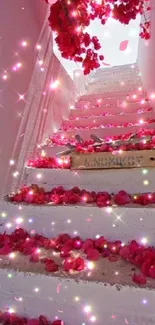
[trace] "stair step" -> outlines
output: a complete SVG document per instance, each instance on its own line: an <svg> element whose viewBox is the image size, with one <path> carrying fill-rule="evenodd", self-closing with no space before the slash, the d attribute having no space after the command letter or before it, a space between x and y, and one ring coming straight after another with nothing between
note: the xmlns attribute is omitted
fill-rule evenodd
<svg viewBox="0 0 155 325"><path fill-rule="evenodd" d="M49 205L14 204L6 201L0 203L1 211L5 212L6 216L0 226L0 231L9 233L16 229L20 222L20 227L23 227L27 231L33 234L38 233L48 237L55 236L62 233L67 233L70 235L79 235L82 239L93 238L98 235L103 235L110 240L121 240L126 243L134 239L139 241L143 238L148 239L148 245L155 245L155 230L153 226L155 217L154 214L154 205L145 207L144 206L106 207L101 208L91 205L55 205L57 206Z"/></svg>
<svg viewBox="0 0 155 325"><path fill-rule="evenodd" d="M86 190L99 192L100 191L106 191L110 193L116 193L121 190L125 190L127 192L131 194L136 193L155 192L155 168L145 168L115 169L93 170L78 170L76 171L68 169L52 169L25 167L26 181L27 186L31 184L36 184L40 187L43 187L47 191L54 187L62 186L66 189L70 189L77 185L80 189L86 189ZM141 151L139 151L139 155L141 155ZM146 181L147 179L147 185L145 186Z"/></svg>
<svg viewBox="0 0 155 325"><path fill-rule="evenodd" d="M103 138L104 137L108 137L120 135L127 133L135 133L139 131L142 127L149 129L154 129L155 127L155 123L146 123L144 124L140 124L135 126L121 127L123 126L117 127L100 128L84 129L77 129L65 131L61 131L60 130L59 135L65 138L69 138L73 137L77 134L78 134L85 140L86 140L90 139L90 135L93 134L94 134L99 137Z"/></svg>
<svg viewBox="0 0 155 325"><path fill-rule="evenodd" d="M104 112L108 112L112 114L120 114L120 112L125 113L136 113L138 109L139 110L148 109L146 108L151 107L150 103L138 104L140 103L126 103L124 100L124 105L122 104L121 106L121 103L117 105L118 104L113 104L109 106L102 105L101 107L97 107L93 108L90 106L87 107L89 108L77 109L71 109L70 113L70 117L72 118L81 117L85 117L93 115L99 116L100 115Z"/></svg>
<svg viewBox="0 0 155 325"><path fill-rule="evenodd" d="M74 120L64 120L63 123L62 127L86 127L86 126L91 127L92 125L100 127L101 125L112 124L125 124L126 122L131 123L138 123L141 121L145 122L146 121L155 118L155 114L154 114L150 111L151 112L146 112L138 114L138 113L131 113L119 115L103 116L98 116L100 117L94 116L90 116L86 118L78 118Z"/></svg>
<svg viewBox="0 0 155 325"><path fill-rule="evenodd" d="M97 324L103 324L103 320L105 325L112 325L116 320L118 324L130 324L147 325L155 325L151 315L154 315L154 296L155 280L150 280L145 287L140 288L131 282L131 276L135 272L131 271L132 266L121 260L114 263L108 263L106 258L94 263L96 267L88 277L88 272L70 275L63 272L59 272L52 274L45 272L42 264L29 262L27 257L19 256L18 259L7 260L4 256L1 262L0 276L1 280L1 297L0 306L1 310L5 306L12 306L20 313L30 317L35 318L41 313L49 318L53 315L57 318L63 318L65 325L73 325L85 324L96 320ZM23 297L23 303L19 303L18 297Z"/></svg>

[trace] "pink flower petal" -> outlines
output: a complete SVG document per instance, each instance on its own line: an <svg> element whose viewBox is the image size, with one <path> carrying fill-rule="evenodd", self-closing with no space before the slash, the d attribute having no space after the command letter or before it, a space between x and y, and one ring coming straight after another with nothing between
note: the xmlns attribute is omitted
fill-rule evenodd
<svg viewBox="0 0 155 325"><path fill-rule="evenodd" d="M125 40L121 42L119 48L120 51L125 51L127 48L129 41L127 40Z"/></svg>

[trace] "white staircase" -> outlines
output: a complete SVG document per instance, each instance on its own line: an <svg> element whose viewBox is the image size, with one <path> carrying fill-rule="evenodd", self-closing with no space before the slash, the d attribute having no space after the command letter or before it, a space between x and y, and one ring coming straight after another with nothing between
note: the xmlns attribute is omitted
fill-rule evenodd
<svg viewBox="0 0 155 325"><path fill-rule="evenodd" d="M42 262L36 263L30 262L28 257L18 253L15 259L10 259L6 256L0 256L0 280L1 290L0 309L8 306L19 313L35 318L40 314L44 314L49 318L53 317L63 319L65 325L89 325L93 324L102 325L155 325L154 299L155 279L147 278L147 284L140 286L132 281L133 272L140 272L139 267L127 262L120 258L116 262L111 262L105 257L93 262L87 261L83 252L82 256L86 260L86 268L81 272L72 272L68 273L61 269L55 273L45 272ZM50 238L55 238L58 234L67 233L72 237L79 236L84 240L88 238L98 238L102 236L112 241L119 240L126 244L133 239L150 246L155 244L155 231L154 222L155 218L154 205L149 205L145 207L139 205L113 206L100 208L92 204L60 205L46 204L38 205L21 203L11 203L6 200L1 204L1 219L0 230L9 233L20 226L32 234L42 234ZM70 120L64 122L64 126L71 126L78 129L59 131L56 136L63 140L74 141L74 135L79 134L86 140L93 133L101 137L106 137L128 133L135 133L143 126L147 128L155 128L155 123L147 122L155 118L154 112L142 87L138 72L130 66L125 66L98 71L94 77L95 81L88 86L88 94L80 98L74 109L70 112ZM54 169L41 169L25 167L26 185L36 184L48 193L52 188L62 186L67 190L75 186L90 191L106 191L112 194L124 190L131 194L155 192L155 173L153 168L142 168L132 169L81 171ZM42 147L46 154L51 156L65 148L64 144L56 146L48 139L49 144ZM46 251L41 248L41 257L48 256L53 258L60 263L60 258L58 252ZM81 251L74 251L72 256L81 256ZM135 123L135 125L125 126L124 123ZM121 86L122 77L126 85ZM105 116L99 116L106 112L109 113ZM123 126L114 126L122 122ZM18 298L22 296L22 304ZM107 128L107 124L114 125ZM94 124L99 127L94 129ZM143 119L143 123L138 122Z"/></svg>

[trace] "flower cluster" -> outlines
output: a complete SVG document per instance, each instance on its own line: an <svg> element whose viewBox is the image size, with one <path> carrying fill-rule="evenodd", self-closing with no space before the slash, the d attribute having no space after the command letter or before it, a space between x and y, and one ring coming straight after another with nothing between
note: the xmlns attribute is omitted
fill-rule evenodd
<svg viewBox="0 0 155 325"><path fill-rule="evenodd" d="M25 317L20 316L14 313L10 313L9 311L4 312L0 311L0 322L1 324L14 325L16 324L21 325L65 325L63 321L59 320L55 320L51 323L45 316L40 315L39 318L35 319L28 319Z"/></svg>
<svg viewBox="0 0 155 325"><path fill-rule="evenodd" d="M74 137L69 138L65 138L64 136L57 134L58 135L51 136L47 139L45 143L48 147L53 146L65 146L69 143L76 146L78 152L89 152L89 147L91 152L98 150L93 147L94 142L92 139L84 141L80 145L74 138ZM155 130L153 129L140 129L136 134L136 138L140 140L144 137L151 137L151 139L145 143L145 141L139 141L139 145L130 144L129 146L118 147L117 150L122 148L124 150L135 150L154 149L155 139ZM131 133L127 133L118 136L106 137L103 139L105 142L109 142L109 144L104 147L102 147L102 152L113 151L110 142L114 142L118 140L122 141L126 141L129 137L134 135Z"/></svg>
<svg viewBox="0 0 155 325"><path fill-rule="evenodd" d="M101 128L99 129L106 128L123 127L125 128L126 127L138 126L142 124L144 125L149 124L155 123L155 119L146 119L145 121L141 120L138 122L131 122L119 123L101 124L99 121L92 125L79 126L69 125L62 125L60 129L61 130L65 131L72 130L81 130L86 129L90 130L92 129L96 129Z"/></svg>
<svg viewBox="0 0 155 325"><path fill-rule="evenodd" d="M92 70L97 69L100 65L100 61L104 61L104 56L97 53L101 47L97 36L90 37L89 33L85 32L85 28L89 26L91 21L95 19L100 19L101 24L105 24L109 17L119 21L123 24L127 24L139 14L143 15L144 11L144 0L128 0L119 3L115 0L102 0L98 1L86 0L58 0L56 3L52 4L49 19L49 25L56 34L55 40L63 57L67 59L82 63L84 74L89 74ZM149 39L149 23L146 22L140 25L142 31L139 35L145 39ZM145 10L150 10L149 5L147 5Z"/></svg>
<svg viewBox="0 0 155 325"><path fill-rule="evenodd" d="M146 284L146 276L155 279L155 247L147 247L138 243L134 240L129 243L130 244L124 245L120 240L112 241L108 241L103 235L96 239L91 239L91 238L83 240L80 236L72 237L68 234L63 234L59 235L55 238L47 238L43 235L35 234L34 237L20 227L9 235L5 233L0 235L0 255L8 255L12 252L19 252L25 256L29 256L30 262L37 263L39 262L43 264L45 271L51 273L63 270L66 272L79 272L88 270L88 265L85 261L97 261L101 258L107 258L111 262L115 262L121 258L141 269L141 274L134 273L132 277L133 281L141 285ZM56 261L50 257L41 257L40 248L51 256L51 252L56 252L60 259L57 257ZM75 251L78 251L78 257L73 256ZM53 322L52 325L56 325L61 324L60 320L58 323ZM31 325L27 320L25 324ZM85 257L84 258L80 257L80 254ZM40 321L35 325L40 325ZM3 313L0 317L4 317Z"/></svg>
<svg viewBox="0 0 155 325"><path fill-rule="evenodd" d="M46 157L42 157L34 160L28 160L27 165L29 167L38 168L42 168L59 169L69 169L70 167L70 158L68 157L62 158L64 157L58 158Z"/></svg>
<svg viewBox="0 0 155 325"><path fill-rule="evenodd" d="M42 188L40 188L36 185L32 185L28 187L24 185L16 194L12 194L8 197L9 201L19 203L23 202L27 204L42 204L65 205L78 205L83 204L81 205L91 204L95 205L101 208L114 205L123 206L127 204L131 204L146 205L155 204L155 193L148 193L133 195L129 194L123 190L122 190L115 194L110 194L104 191L101 191L97 193L94 191L89 191L82 189L80 189L76 186L69 190L66 190L61 186L52 189L51 191L47 192Z"/></svg>

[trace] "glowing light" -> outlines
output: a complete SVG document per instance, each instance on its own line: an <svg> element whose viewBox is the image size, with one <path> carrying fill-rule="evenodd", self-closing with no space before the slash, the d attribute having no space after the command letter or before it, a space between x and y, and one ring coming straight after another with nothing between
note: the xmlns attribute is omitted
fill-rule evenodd
<svg viewBox="0 0 155 325"><path fill-rule="evenodd" d="M41 67L43 64L43 60L39 60L38 63Z"/></svg>
<svg viewBox="0 0 155 325"><path fill-rule="evenodd" d="M36 177L37 179L41 179L42 178L42 174L37 174Z"/></svg>
<svg viewBox="0 0 155 325"><path fill-rule="evenodd" d="M149 303L148 302L147 299L143 299L142 303L145 304Z"/></svg>
<svg viewBox="0 0 155 325"><path fill-rule="evenodd" d="M74 298L76 302L77 302L81 299L77 296Z"/></svg>
<svg viewBox="0 0 155 325"><path fill-rule="evenodd" d="M95 264L91 261L87 263L87 267L89 270L93 270L95 266Z"/></svg>
<svg viewBox="0 0 155 325"><path fill-rule="evenodd" d="M91 312L91 306L88 305L84 307L84 312L88 313Z"/></svg>
<svg viewBox="0 0 155 325"><path fill-rule="evenodd" d="M27 41L22 41L21 46L23 47L27 47L28 44Z"/></svg>
<svg viewBox="0 0 155 325"><path fill-rule="evenodd" d="M143 169L142 172L145 176L148 172L148 170L147 169Z"/></svg>
<svg viewBox="0 0 155 325"><path fill-rule="evenodd" d="M149 186L149 181L148 180L144 180L143 183L143 185L147 186L148 184Z"/></svg>
<svg viewBox="0 0 155 325"><path fill-rule="evenodd" d="M98 233L96 236L96 239L100 238L100 235Z"/></svg>
<svg viewBox="0 0 155 325"><path fill-rule="evenodd" d="M39 288L35 288L34 290L35 292L39 292Z"/></svg>
<svg viewBox="0 0 155 325"><path fill-rule="evenodd" d="M116 227L116 225L114 224L111 226Z"/></svg>
<svg viewBox="0 0 155 325"><path fill-rule="evenodd" d="M136 93L135 95L134 93L132 96L133 99L136 99L137 97Z"/></svg>
<svg viewBox="0 0 155 325"><path fill-rule="evenodd" d="M9 254L9 257L12 259L14 259L16 255L15 256L15 252L14 254L13 252Z"/></svg>
<svg viewBox="0 0 155 325"><path fill-rule="evenodd" d="M141 239L141 243L145 245L146 243L147 245L148 241L146 237L145 237Z"/></svg>
<svg viewBox="0 0 155 325"><path fill-rule="evenodd" d="M116 277L119 273L117 270L115 273Z"/></svg>
<svg viewBox="0 0 155 325"><path fill-rule="evenodd" d="M5 218L7 215L5 212L2 212L1 215L1 217Z"/></svg>
<svg viewBox="0 0 155 325"><path fill-rule="evenodd" d="M67 223L71 223L71 220L69 219L68 218Z"/></svg>
<svg viewBox="0 0 155 325"><path fill-rule="evenodd" d="M13 166L15 163L15 161L11 159L9 163L9 165Z"/></svg>
<svg viewBox="0 0 155 325"><path fill-rule="evenodd" d="M113 210L112 207L107 207L106 211L110 214L110 212L111 214Z"/></svg>
<svg viewBox="0 0 155 325"><path fill-rule="evenodd" d="M31 223L34 221L31 219L29 219L28 222Z"/></svg>
<svg viewBox="0 0 155 325"><path fill-rule="evenodd" d="M12 278L13 277L11 273L9 273L8 276L8 278Z"/></svg>
<svg viewBox="0 0 155 325"><path fill-rule="evenodd" d="M87 202L87 197L85 196L83 196L82 199L84 202Z"/></svg>
<svg viewBox="0 0 155 325"><path fill-rule="evenodd" d="M95 322L96 321L96 317L95 316L91 316L90 320L91 322Z"/></svg>
<svg viewBox="0 0 155 325"><path fill-rule="evenodd" d="M141 100L140 102L142 105L145 104L145 100Z"/></svg>
<svg viewBox="0 0 155 325"><path fill-rule="evenodd" d="M13 308L9 308L8 312L11 314L11 313L15 313L15 310Z"/></svg>
<svg viewBox="0 0 155 325"><path fill-rule="evenodd" d="M23 221L23 219L19 217L16 219L16 223L19 224L21 224Z"/></svg>
<svg viewBox="0 0 155 325"><path fill-rule="evenodd" d="M2 77L3 80L7 80L8 78L7 74L4 74Z"/></svg>
<svg viewBox="0 0 155 325"><path fill-rule="evenodd" d="M142 118L139 122L139 124L143 124L144 122Z"/></svg>
<svg viewBox="0 0 155 325"><path fill-rule="evenodd" d="M142 91L142 87L139 87L138 90L140 93Z"/></svg>
<svg viewBox="0 0 155 325"><path fill-rule="evenodd" d="M152 93L150 96L151 99L155 99L155 93Z"/></svg>
<svg viewBox="0 0 155 325"><path fill-rule="evenodd" d="M22 95L19 94L19 101L22 100L24 100L24 94Z"/></svg>
<svg viewBox="0 0 155 325"><path fill-rule="evenodd" d="M7 223L6 226L8 229L12 227L12 224L11 223Z"/></svg>
<svg viewBox="0 0 155 325"><path fill-rule="evenodd" d="M56 80L56 81L51 84L50 85L51 90L52 89L56 89L59 85L60 84L59 80Z"/></svg>
<svg viewBox="0 0 155 325"><path fill-rule="evenodd" d="M39 44L37 44L36 47L37 50L40 50L41 49L41 45Z"/></svg>
<svg viewBox="0 0 155 325"><path fill-rule="evenodd" d="M41 156L44 157L46 156L46 154L44 150L41 151Z"/></svg>

